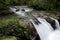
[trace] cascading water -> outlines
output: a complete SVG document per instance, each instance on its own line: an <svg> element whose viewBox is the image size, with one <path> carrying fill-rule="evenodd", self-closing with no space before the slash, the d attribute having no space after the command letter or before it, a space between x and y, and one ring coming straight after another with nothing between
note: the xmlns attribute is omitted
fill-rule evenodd
<svg viewBox="0 0 60 40"><path fill-rule="evenodd" d="M23 6L20 7L19 5L17 9L15 5L15 7L11 6L13 7L9 7L11 12L13 12L19 16L20 17L27 17L28 15L27 16L28 12L30 12L34 9L30 8L26 8L26 6L23 7ZM24 9L24 7L25 7L25 8Z"/></svg>
<svg viewBox="0 0 60 40"><path fill-rule="evenodd" d="M58 20L55 19L51 17L50 18L55 21L56 29L54 30L50 24L43 18L39 17L37 17L37 19L40 23L41 21L41 24L38 24L38 25L34 23L34 21L35 20L31 19L30 20L33 24L36 30L39 35L39 36L41 39L42 40L60 40L60 29L59 31L60 28ZM56 30L57 29L59 30Z"/></svg>
<svg viewBox="0 0 60 40"><path fill-rule="evenodd" d="M58 30L60 27L58 20L55 19L51 17L50 18L55 21L55 25Z"/></svg>
<svg viewBox="0 0 60 40"><path fill-rule="evenodd" d="M41 40L60 40L60 30L58 29L58 30L55 29L55 30L52 27L49 22L49 23L45 19L41 17L33 17L33 16L31 17L31 16L29 16L27 15L27 16L31 18L28 18L28 21L30 21L34 26ZM17 12L15 8L12 8L10 7L10 9L12 12L16 13L17 15L19 15L19 16L24 16L25 17L26 16L26 12L28 12L32 10L29 10L25 12L25 10L24 11L18 10ZM59 23L57 20L51 17L50 18L55 21L56 28L60 28ZM36 21L38 21L36 22ZM33 18L32 17L33 17ZM38 23L38 24L37 24Z"/></svg>
<svg viewBox="0 0 60 40"><path fill-rule="evenodd" d="M13 8L14 7L9 7L11 11L12 11L16 14L21 17L22 16L26 16L24 11L21 11L21 9ZM22 14L21 15L21 13L22 13Z"/></svg>
<svg viewBox="0 0 60 40"><path fill-rule="evenodd" d="M51 25L47 23L47 21L42 18L39 17L38 19L41 23L42 24L38 24L38 25L34 23L34 20L30 19L30 20L33 24L35 28L41 39L42 40L44 40L46 37L46 35L47 37L49 33L53 31L53 28L52 30Z"/></svg>

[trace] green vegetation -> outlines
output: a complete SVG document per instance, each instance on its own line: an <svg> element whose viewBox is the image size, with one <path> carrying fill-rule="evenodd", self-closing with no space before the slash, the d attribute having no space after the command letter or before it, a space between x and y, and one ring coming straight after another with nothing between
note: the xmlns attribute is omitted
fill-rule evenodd
<svg viewBox="0 0 60 40"><path fill-rule="evenodd" d="M15 37L9 36L11 37L6 37L2 40L17 40L17 38Z"/></svg>
<svg viewBox="0 0 60 40"><path fill-rule="evenodd" d="M19 19L14 16L9 16L7 17L3 17L5 18L1 17L0 20L0 37L2 37L2 40L5 36L6 37L12 36L10 37L14 36L18 39L16 40L25 40L23 39L27 40L30 40L30 35L28 27L30 26L24 25L26 26L21 26L19 22L21 20ZM5 38L4 40L6 39L6 40L10 38Z"/></svg>
<svg viewBox="0 0 60 40"><path fill-rule="evenodd" d="M36 0L34 1L32 1L32 7L36 7L34 8L41 10L39 9L43 10L44 10L44 9L48 11L48 10L52 10L56 9L57 10L58 9L59 11L60 4L59 6L60 1L58 0L37 0L39 1Z"/></svg>

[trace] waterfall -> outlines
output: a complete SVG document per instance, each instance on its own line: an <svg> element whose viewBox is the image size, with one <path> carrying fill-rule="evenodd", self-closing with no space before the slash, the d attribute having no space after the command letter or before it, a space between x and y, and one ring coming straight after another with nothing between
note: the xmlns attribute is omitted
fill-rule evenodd
<svg viewBox="0 0 60 40"><path fill-rule="evenodd" d="M55 22L56 28L55 30L54 31L52 27L44 18L38 17L37 16L37 20L41 22L41 23L37 25L38 24L35 24L33 19L30 19L30 20L33 24L38 34L41 39L42 40L60 40L60 33L59 29L57 31L56 29L58 28L60 28L59 25L59 24L58 20L57 20L53 18ZM52 18L51 17L51 19L52 19Z"/></svg>
<svg viewBox="0 0 60 40"><path fill-rule="evenodd" d="M41 40L60 40L60 29L59 31L60 27L58 20L55 19L51 17L49 18L55 21L55 23L56 29L54 30L50 23L47 22L44 18L40 17L33 17L33 14L32 16L26 15L26 11L27 12L30 12L32 10L27 10L27 8L25 13L25 10L22 11L21 9L18 10L15 8L10 7L10 10L16 14L20 16L27 17L29 17L27 20L31 22L34 26L37 32L37 33L39 36ZM17 11L16 12L16 10L17 10ZM59 30L56 30L57 29Z"/></svg>
<svg viewBox="0 0 60 40"><path fill-rule="evenodd" d="M60 26L58 20L55 19L51 17L50 18L55 21L55 27L58 29L60 29Z"/></svg>
<svg viewBox="0 0 60 40"><path fill-rule="evenodd" d="M30 20L33 24L35 28L41 39L41 40L45 40L46 36L48 36L49 33L53 31L53 29L49 23L44 19L39 17L40 18L36 18L42 23L38 25L34 23L34 20L30 19Z"/></svg>
<svg viewBox="0 0 60 40"><path fill-rule="evenodd" d="M9 7L11 11L18 15L20 18L21 16L24 17L22 16L26 17L25 11L22 11L22 9L20 9Z"/></svg>
<svg viewBox="0 0 60 40"><path fill-rule="evenodd" d="M26 8L26 6L22 7L24 6L20 7L21 6L18 7L14 6L16 7L9 7L10 11L15 13L16 14L20 17L27 17L28 16L27 13L32 11L34 9L30 8ZM25 7L25 8L24 9L24 7Z"/></svg>

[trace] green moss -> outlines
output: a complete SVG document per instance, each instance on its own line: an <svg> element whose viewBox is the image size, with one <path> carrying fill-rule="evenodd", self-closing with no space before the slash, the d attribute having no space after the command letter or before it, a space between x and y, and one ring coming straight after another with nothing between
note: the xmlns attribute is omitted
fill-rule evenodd
<svg viewBox="0 0 60 40"><path fill-rule="evenodd" d="M20 40L21 38L21 40L24 39L25 36L25 39L29 40L30 38L30 34L28 29L28 25L27 24L25 28L25 26L20 26L22 25L18 22L22 22L19 20L22 20L14 16L8 16L6 17L1 17L0 22L0 34L1 38L3 34L3 36L9 36L9 35L11 36L15 35L13 36L18 37L16 38ZM9 37L8 39L10 40ZM5 40L7 40L6 38ZM24 23L23 22L23 24L24 24ZM11 38L11 40L12 40L12 39Z"/></svg>
<svg viewBox="0 0 60 40"><path fill-rule="evenodd" d="M11 36L10 38L9 36L2 39L5 40L17 40L16 37Z"/></svg>
<svg viewBox="0 0 60 40"><path fill-rule="evenodd" d="M16 23L19 19L12 16L8 17L10 16L5 17L4 15L4 17L0 17L0 28L5 26L9 24L7 23Z"/></svg>

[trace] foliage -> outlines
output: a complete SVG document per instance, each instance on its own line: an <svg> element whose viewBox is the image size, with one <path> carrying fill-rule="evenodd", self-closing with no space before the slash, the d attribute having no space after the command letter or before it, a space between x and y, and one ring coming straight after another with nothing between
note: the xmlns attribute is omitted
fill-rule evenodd
<svg viewBox="0 0 60 40"><path fill-rule="evenodd" d="M0 37L9 36L14 36L18 39L16 40L25 40L23 39L27 40L30 40L30 34L28 28L26 28L20 25L19 23L19 19L18 18L14 18L11 16L9 17L4 19L3 17L1 21L0 19ZM13 18L10 18L11 17Z"/></svg>
<svg viewBox="0 0 60 40"><path fill-rule="evenodd" d="M7 9L6 6L19 5L28 5L33 7L33 8L41 10L41 9L44 10L48 10L46 11L50 10L54 10L55 9L60 10L60 0L37 0L39 1L35 0L0 0L0 9L3 9L1 8L6 9Z"/></svg>
<svg viewBox="0 0 60 40"><path fill-rule="evenodd" d="M20 0L0 0L0 9L3 9L7 7L5 6L11 6L9 5L13 6L11 5L16 5L20 4Z"/></svg>
<svg viewBox="0 0 60 40"><path fill-rule="evenodd" d="M49 10L60 9L59 7L60 7L59 3L60 5L60 1L58 0L40 0L36 1L38 0L32 0L34 1L30 0L32 1L30 4L30 6L34 7L33 8L41 10L42 9L43 10L47 10L48 11Z"/></svg>
<svg viewBox="0 0 60 40"><path fill-rule="evenodd" d="M4 9L8 6L19 5L28 4L28 1L30 0L0 0L0 9Z"/></svg>

